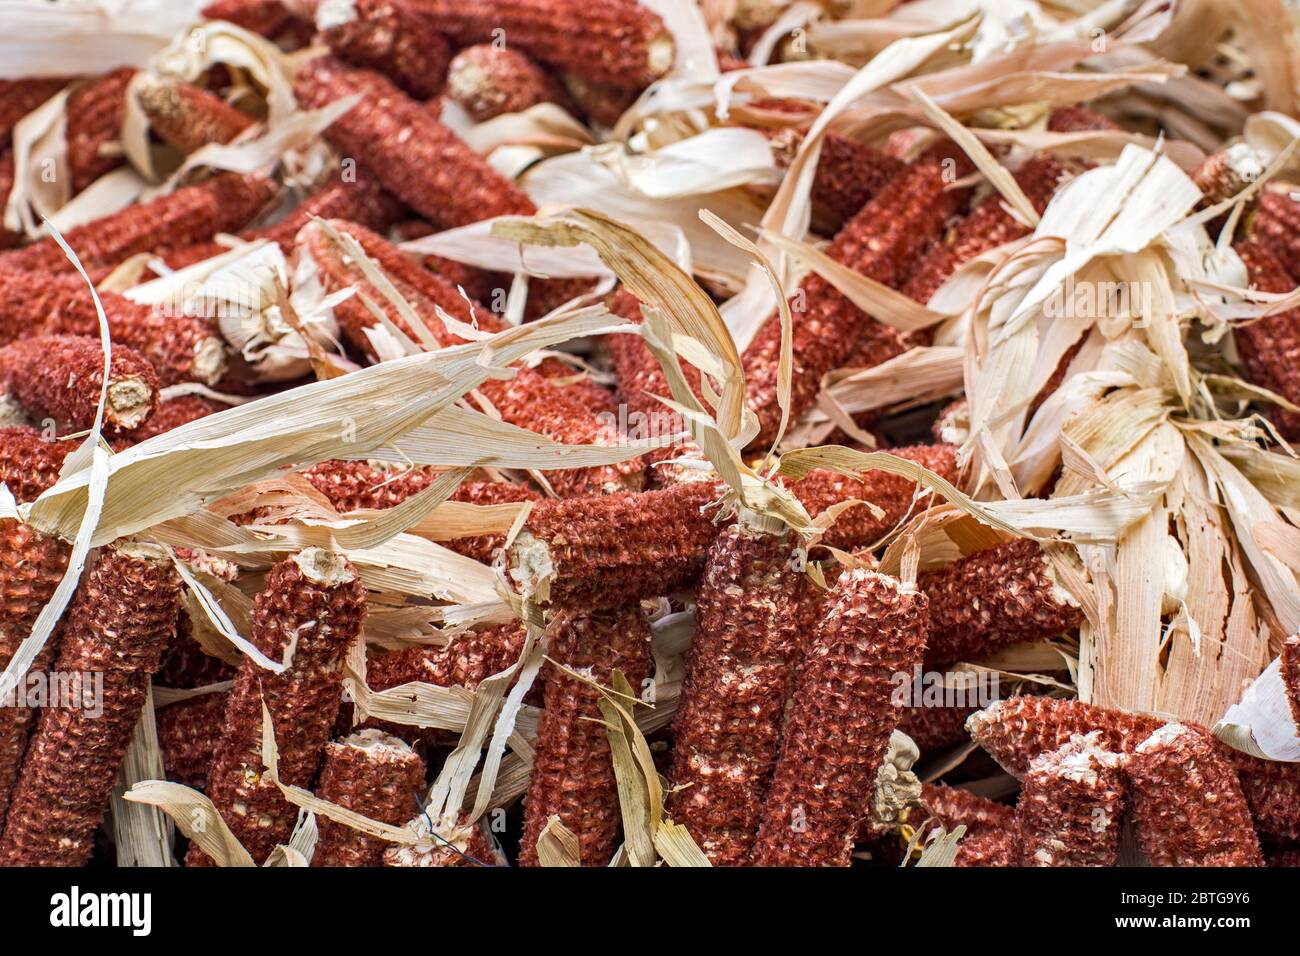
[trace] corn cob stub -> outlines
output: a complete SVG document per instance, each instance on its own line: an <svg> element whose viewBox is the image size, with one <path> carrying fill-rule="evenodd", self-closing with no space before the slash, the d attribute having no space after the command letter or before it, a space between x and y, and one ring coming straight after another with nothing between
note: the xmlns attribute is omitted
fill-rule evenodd
<svg viewBox="0 0 1300 956"><path fill-rule="evenodd" d="M251 640L270 660L282 660L292 642L296 642L290 667L280 675L264 670L250 658L242 662L231 693L209 779L209 796L225 821L258 863L290 835L298 812L263 773L262 706L264 701L273 722L279 754L279 780L297 786L309 786L341 704L342 664L349 647L359 635L365 606L365 589L345 558L314 547L274 565L253 605ZM186 858L189 865L207 865L207 856L194 845Z"/></svg>
<svg viewBox="0 0 1300 956"><path fill-rule="evenodd" d="M485 826L485 821L461 821L449 833L441 832L436 835L430 833L428 816L423 815L412 821L417 833L428 837L429 846L390 845L383 853L383 865L387 867L426 868L481 866L507 866L506 858Z"/></svg>
<svg viewBox="0 0 1300 956"><path fill-rule="evenodd" d="M70 336L41 336L13 343L0 350L0 393L8 393L35 419L47 419L76 430L88 429L94 422L104 375L104 357L100 342L90 337ZM151 413L158 399L158 378L151 364L139 353L119 345L113 349L103 418L110 430L129 430L141 424Z"/></svg>
<svg viewBox="0 0 1300 956"><path fill-rule="evenodd" d="M892 700L896 674L908 672L921 660L928 626L925 594L896 579L860 567L845 571L830 592L824 616L807 652L752 858L754 865L849 866L853 841L868 810L873 784L901 710Z"/></svg>
<svg viewBox="0 0 1300 956"><path fill-rule="evenodd" d="M134 88L136 97L150 125L151 131L165 142L187 155L210 143L228 143L253 125L253 120L212 93L190 84L175 82L147 75L137 82Z"/></svg>
<svg viewBox="0 0 1300 956"><path fill-rule="evenodd" d="M1154 866L1263 866L1263 860L1249 810L1232 766L1220 756L1212 739L1203 732L1180 724L1167 724L1136 746L1127 767L1133 802L1133 811L1139 843Z"/></svg>
<svg viewBox="0 0 1300 956"><path fill-rule="evenodd" d="M1294 404L1300 404L1300 310L1292 310L1236 327L1234 338L1250 381L1278 394ZM1263 292L1291 292L1297 284L1269 248L1259 243L1244 241L1234 247L1247 266L1249 280L1253 287ZM1284 409L1269 407L1266 412L1286 438L1293 440L1300 437L1300 415Z"/></svg>
<svg viewBox="0 0 1300 956"><path fill-rule="evenodd" d="M104 549L74 596L63 621L55 671L67 675L80 675L80 699L43 709L25 756L0 841L0 865L80 866L90 858L95 834L143 706L150 679L175 631L180 595L180 579L168 562L149 556L129 544ZM102 677L102 699L93 703L95 685Z"/></svg>
<svg viewBox="0 0 1300 956"><path fill-rule="evenodd" d="M423 759L402 741L376 730L363 730L343 740L327 744L316 794L321 798L372 819L395 826L402 826L419 811L419 790L424 781L425 769ZM379 866L390 843L323 817L319 822L320 835L312 861L312 866Z"/></svg>
<svg viewBox="0 0 1300 956"><path fill-rule="evenodd" d="M1126 788L1122 758L1097 746L1098 731L1075 737L1062 749L1038 756L1029 766L1015 812L1015 826L1021 865L1045 867L1115 866L1118 858L1120 830L1126 802Z"/></svg>
<svg viewBox="0 0 1300 956"><path fill-rule="evenodd" d="M578 837L582 866L605 866L615 851L621 824L617 783L611 753L599 706L600 690L557 667L557 663L608 688L615 670L620 670L634 689L639 689L650 672L650 628L638 603L591 611L555 611L547 625L548 656L554 661L545 667L545 707L540 724L524 807L525 815L519 862L520 866L539 866L536 842L554 814Z"/></svg>
<svg viewBox="0 0 1300 956"><path fill-rule="evenodd" d="M710 549L697 600L697 626L674 732L673 792L668 807L670 817L687 828L714 865L745 865L756 836L764 797L775 765L786 698L795 663L808 639L799 629L798 604L805 585L794 559L795 537L762 527L761 519L743 513L739 523L721 532Z"/></svg>
<svg viewBox="0 0 1300 956"><path fill-rule="evenodd" d="M520 112L543 101L566 105L568 97L558 82L523 53L509 47L480 44L463 49L452 59L447 77L447 95L465 109L476 121L481 122L506 113Z"/></svg>

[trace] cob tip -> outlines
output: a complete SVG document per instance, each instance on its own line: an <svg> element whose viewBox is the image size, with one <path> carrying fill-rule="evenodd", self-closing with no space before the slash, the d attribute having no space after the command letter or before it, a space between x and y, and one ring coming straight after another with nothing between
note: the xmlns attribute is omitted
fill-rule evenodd
<svg viewBox="0 0 1300 956"><path fill-rule="evenodd" d="M303 550L293 557L294 562L308 581L327 587L335 587L352 582L355 578L355 574L343 556L319 547L310 547Z"/></svg>

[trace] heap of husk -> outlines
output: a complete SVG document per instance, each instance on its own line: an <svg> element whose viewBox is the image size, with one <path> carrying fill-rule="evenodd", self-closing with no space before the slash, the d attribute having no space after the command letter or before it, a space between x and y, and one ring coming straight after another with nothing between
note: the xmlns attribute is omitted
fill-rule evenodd
<svg viewBox="0 0 1300 956"><path fill-rule="evenodd" d="M1230 240L1244 205L1263 183L1209 210L1187 174L1224 143L1245 139L1270 163L1264 178L1293 179L1299 71L1291 9L1277 0L977 4L961 0L782 2L744 71L719 74L713 50L750 5L738 0L652 0L677 40L677 65L600 138L552 104L457 130L544 209L535 219L484 222L410 242L407 248L517 275L507 317L519 320L527 273L618 280L644 303L645 324L631 327L590 300L494 336L465 331L472 344L433 350L386 323L373 337L384 362L358 370L337 352L327 297L273 247L233 242L230 254L150 282L144 261L128 263L105 284L147 303L267 263L268 301L222 326L267 382L315 372L317 382L247 402L112 455L95 427L52 490L20 508L0 490L0 512L75 543L67 577L3 677L16 682L51 635L91 549L126 536L172 548L198 548L252 576L309 544L344 552L371 592L365 641L387 647L443 642L473 625L522 618L530 635L518 662L474 691L421 685L417 699L366 688L364 645L348 661L345 684L359 714L462 734L426 798L427 827L389 828L286 785L284 795L304 810L297 833L267 865L305 865L320 815L402 844L431 845L524 792L538 711L522 702L543 661L542 610L510 587L502 571L454 554L439 543L462 536L518 530L530 504L481 507L446 500L474 468L534 474L632 459L645 447L560 446L469 406L465 396L515 362L602 334L642 334L672 386L664 404L683 415L709 467L727 483L729 502L778 519L812 539L821 529L775 480L823 467L850 473L876 468L915 478L922 509L887 540L880 567L907 577L1017 534L1047 543L1058 577L1087 614L1078 637L1014 648L963 669L997 673L1004 683L1212 725L1229 745L1275 759L1300 760L1300 744L1270 667L1285 636L1300 631L1300 461L1253 410L1284 402L1239 379L1231 350L1231 326L1300 301L1250 292ZM810 231L810 192L822 137L829 129L877 144L899 129L954 137L1033 235L969 262L924 307L828 261ZM266 106L255 132L177 163L150 148L144 118L131 111L122 141L129 163L92 194L69 201L22 174L61 152L61 102L48 103L15 131L20 176L5 217L34 235L43 215L61 229L173 187L193 167L279 171L289 184L308 184L332 159L317 135L338 112L299 112L288 90L295 55L224 23L180 30L173 18L129 54L154 73L186 80L221 62ZM881 321L904 330L934 328L933 341L876 368L828 375L814 411L786 423L772 455L741 455L757 428L745 406L740 356L762 320L779 309L788 331L786 295L813 270ZM602 703L620 783L625 830L620 865L708 865L688 834L663 814L664 787L645 737L671 722L693 620L665 605L655 619L656 690L650 707L616 680ZM146 708L113 805L119 864L171 863L169 818L223 864L252 865L230 833L188 825L204 796L163 780L151 710ZM886 424L963 395L968 403L961 488L889 454L822 444L837 427L870 446L851 416L874 410ZM337 515L294 471L334 457L440 467L445 477L393 510ZM0 58L33 75L81 71L69 36L142 43L138 10L119 21L63 9L44 36L0 28ZM250 593L180 562L196 637L211 654L281 670L248 643ZM783 178L761 133L722 123L762 97L793 97L822 104ZM1044 307L1074 279L1136 282L1155 293L1149 315L1053 315ZM1094 162L1038 216L1001 162L1043 150ZM1099 99L1128 132L1047 133L1049 109ZM1063 386L1029 416L1030 404L1068 347L1089 337ZM538 846L543 862L574 863L574 835L554 824ZM710 384L702 404L687 385L679 363L697 366ZM276 522L238 527L227 518L269 504ZM950 862L954 841L946 835L923 858L929 866ZM927 771L937 777L970 752L960 747ZM1205 224L1225 214L1230 222L1214 243ZM7 60L2 48L22 36L22 59ZM789 395L788 336L781 398Z"/></svg>

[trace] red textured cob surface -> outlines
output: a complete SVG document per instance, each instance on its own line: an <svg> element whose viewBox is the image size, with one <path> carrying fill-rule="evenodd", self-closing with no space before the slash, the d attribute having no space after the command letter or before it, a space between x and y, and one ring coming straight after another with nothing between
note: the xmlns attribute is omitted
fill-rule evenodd
<svg viewBox="0 0 1300 956"><path fill-rule="evenodd" d="M62 90L70 81L65 77L33 77L29 78L0 80L0 147L7 147L11 141L13 127L23 118Z"/></svg>
<svg viewBox="0 0 1300 956"><path fill-rule="evenodd" d="M235 675L236 667L209 655L192 639L188 613L182 612L178 620L177 636L164 655L158 671L154 676L156 730L167 779L198 789L205 789L213 755L220 736L229 690L214 691L159 706L157 688L190 690L228 681Z"/></svg>
<svg viewBox="0 0 1300 956"><path fill-rule="evenodd" d="M1136 746L1126 768L1132 792L1133 812L1139 842L1153 866L1263 866L1263 860L1249 810L1233 768L1221 756L1212 739L1204 732L1179 724L1167 724Z"/></svg>
<svg viewBox="0 0 1300 956"><path fill-rule="evenodd" d="M162 386L188 381L214 385L225 371L226 348L213 321L193 315L172 315L155 306L138 303L111 292L99 292L112 341L139 352L155 368ZM0 271L0 343L37 335L69 335L99 337L98 315L89 288L78 274L48 276L42 273Z"/></svg>
<svg viewBox="0 0 1300 956"><path fill-rule="evenodd" d="M805 581L794 561L795 537L741 524L723 530L711 547L697 597L697 625L674 731L673 791L667 809L674 821L685 826L715 866L740 866L748 862L777 755L786 697L796 662L808 640L799 630L799 603Z"/></svg>
<svg viewBox="0 0 1300 956"><path fill-rule="evenodd" d="M59 425L78 430L89 428L93 423L104 377L104 358L99 339L76 336L40 336L13 343L0 350L0 393L9 393L35 419L51 419ZM157 401L158 378L149 362L138 353L123 346L113 347L104 417L108 429L130 429L139 425L152 411Z"/></svg>
<svg viewBox="0 0 1300 956"><path fill-rule="evenodd" d="M922 788L919 810L909 817L909 821L920 825L928 816L950 832L960 825L967 827L967 838L986 832L1008 830L1014 826L1015 808L987 799L967 790L938 784L925 784Z"/></svg>
<svg viewBox="0 0 1300 956"><path fill-rule="evenodd" d="M934 148L900 172L838 232L826 252L833 260L890 287L899 287L913 271L925 250L941 236L948 219L963 208L969 191L949 189L954 176L960 176L969 165L955 147L948 144ZM905 350L900 333L865 314L815 272L804 279L790 303L794 314L792 383L789 415L794 420L813 404L823 376L841 365L869 338L878 341L874 365ZM779 316L773 315L763 324L742 357L749 402L761 425L755 447L769 445L781 418L776 396L781 337Z"/></svg>
<svg viewBox="0 0 1300 956"><path fill-rule="evenodd" d="M1290 276L1300 275L1300 205L1289 196L1288 192L1266 189L1259 195L1259 204L1249 232L1250 240L1263 246L1280 260Z"/></svg>
<svg viewBox="0 0 1300 956"><path fill-rule="evenodd" d="M1118 130L1118 126L1106 116L1084 107L1076 106L1055 108L1049 116L1048 131L1059 133Z"/></svg>
<svg viewBox="0 0 1300 956"><path fill-rule="evenodd" d="M823 138L811 192L812 203L828 214L836 225L853 217L903 169L903 163L864 143L835 132L828 132ZM770 142L779 166L786 167L792 162L806 135L806 130L796 127L788 127L773 134Z"/></svg>
<svg viewBox="0 0 1300 956"><path fill-rule="evenodd" d="M1110 867L1117 863L1121 827L1127 792L1122 758L1096 745L1097 732L1075 737L1065 747L1036 757L1025 777L1015 813L1015 825L1021 865L1041 867Z"/></svg>
<svg viewBox="0 0 1300 956"><path fill-rule="evenodd" d="M620 493L592 499L547 500L536 504L508 552L511 578L524 588L565 607L612 606L635 600L664 595L691 585L703 569L706 554L718 531L705 509L718 494L712 482L678 484L659 491Z"/></svg>
<svg viewBox="0 0 1300 956"><path fill-rule="evenodd" d="M0 151L0 214L7 203L15 182L16 171L12 151L3 147ZM21 243L23 238L20 233L9 230L4 226L2 217L0 217L0 250L9 249Z"/></svg>
<svg viewBox="0 0 1300 956"><path fill-rule="evenodd" d="M291 15L281 0L215 0L202 8L201 12L204 17L211 20L226 20L252 32L269 37L277 35L290 23Z"/></svg>
<svg viewBox="0 0 1300 956"><path fill-rule="evenodd" d="M868 502L884 512L878 517L870 507L854 506L842 511L822 539L822 543L833 547L850 550L874 544L912 511L925 505L913 502L918 486L908 478L878 471L868 471L860 478L851 478L826 469L814 469L803 478L790 483L789 487L811 516L816 517L835 504L854 499ZM888 449L889 453L919 464L950 482L957 481L956 449L949 445L922 446Z"/></svg>
<svg viewBox="0 0 1300 956"><path fill-rule="evenodd" d="M613 0L595 5L577 0L418 0L420 8L429 12L438 27L460 46L493 41L501 30L506 42L557 68L615 86L642 87L663 75L672 65L674 54L672 39L661 20L649 8L630 0Z"/></svg>
<svg viewBox="0 0 1300 956"><path fill-rule="evenodd" d="M410 95L420 99L432 98L442 91L451 54L449 43L421 8L421 4L392 0L353 0L346 18L337 15L340 8L336 5L331 9L319 0L294 0L293 6L300 15L315 20L320 31L318 37L339 59L357 66L382 72ZM320 16L322 6L326 6L325 17Z"/></svg>
<svg viewBox="0 0 1300 956"><path fill-rule="evenodd" d="M1284 643L1281 655L1280 668L1281 674L1288 696L1293 721L1300 727L1300 636L1292 636Z"/></svg>
<svg viewBox="0 0 1300 956"><path fill-rule="evenodd" d="M614 670L620 670L635 690L650 674L650 627L638 604L632 603L617 608L578 612L566 610L555 612L547 626L548 655L554 663L545 665L545 707L539 727L527 794L519 866L539 866L536 842L553 814L578 837L582 866L606 866L615 850L621 825L617 785L608 741L599 705L600 691L556 666L561 665L609 688Z"/></svg>
<svg viewBox="0 0 1300 956"><path fill-rule="evenodd" d="M146 698L150 678L174 632L179 608L180 580L168 561L142 556L129 546L105 548L80 585L64 617L54 672L68 677L75 697L43 709L28 747L0 840L0 865L81 866L90 858L95 834Z"/></svg>
<svg viewBox="0 0 1300 956"><path fill-rule="evenodd" d="M921 592L891 577L859 568L845 571L830 591L824 615L804 661L752 859L759 866L848 866L855 835L868 810L876 776L901 710L892 700L896 674L910 671L922 658L927 627L926 599Z"/></svg>
<svg viewBox="0 0 1300 956"><path fill-rule="evenodd" d="M1294 309L1235 327L1234 338L1249 380L1281 396L1294 404L1300 404L1300 310ZM1297 284L1268 246L1258 242L1242 241L1234 246L1246 265L1251 287L1266 292L1285 293L1293 290ZM1290 440L1300 439L1300 414L1270 406L1265 412L1277 425L1280 432Z"/></svg>
<svg viewBox="0 0 1300 956"><path fill-rule="evenodd" d="M1014 830L992 830L965 837L960 841L954 861L954 866L959 868L974 867L1010 867L1018 865L1019 858L1017 837Z"/></svg>
<svg viewBox="0 0 1300 956"><path fill-rule="evenodd" d="M209 779L209 797L233 832L258 863L290 836L298 812L264 775L262 745L262 703L270 712L279 751L279 780L295 786L309 786L341 702L342 664L350 644L359 636L365 605L365 590L347 560L318 548L310 548L273 566L254 604L250 639L270 660L282 660L292 641L296 643L290 667L279 675L263 669L250 659L242 662L231 693ZM195 845L186 857L189 865L207 865L207 856Z"/></svg>
<svg viewBox="0 0 1300 956"><path fill-rule="evenodd" d="M1054 637L1077 626L1084 616L1075 599L1056 583L1049 561L1039 543L1030 539L1016 539L970 555L945 568L923 574L919 582L930 601L931 631L926 654L926 665L940 665L962 660L977 660L1008 645Z"/></svg>
<svg viewBox="0 0 1300 956"><path fill-rule="evenodd" d="M447 76L447 94L479 123L506 113L519 112L542 102L566 104L569 98L556 81L525 54L509 47L480 44L461 50L451 61Z"/></svg>
<svg viewBox="0 0 1300 956"><path fill-rule="evenodd" d="M122 158L107 152L106 147L120 138L124 114L126 90L136 71L131 68L122 68L76 86L67 98L65 111L66 119L67 162L74 193L79 193L97 179L120 164Z"/></svg>
<svg viewBox="0 0 1300 956"><path fill-rule="evenodd" d="M904 709L898 728L910 738L923 753L968 740L964 723L975 708L964 706L909 706Z"/></svg>
<svg viewBox="0 0 1300 956"><path fill-rule="evenodd" d="M363 730L343 740L326 744L316 796L382 823L397 826L405 825L419 810L419 790L424 781L424 760L402 741L376 730ZM319 839L311 862L313 866L328 867L379 866L390 843L323 817L319 821Z"/></svg>
<svg viewBox="0 0 1300 956"><path fill-rule="evenodd" d="M142 252L186 246L209 238L219 232L237 232L265 207L275 194L275 184L264 178L224 172L202 182L122 210L66 232L63 237L85 265L111 265ZM71 271L74 267L52 237L0 255L0 267L27 270Z"/></svg>
<svg viewBox="0 0 1300 956"><path fill-rule="evenodd" d="M186 155L212 143L228 143L254 124L253 120L212 93L190 84L151 77L135 85L135 94L153 133Z"/></svg>

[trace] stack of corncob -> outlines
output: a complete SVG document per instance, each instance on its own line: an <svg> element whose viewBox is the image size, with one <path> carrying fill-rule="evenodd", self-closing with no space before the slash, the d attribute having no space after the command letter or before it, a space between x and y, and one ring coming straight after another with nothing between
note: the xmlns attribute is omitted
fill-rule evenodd
<svg viewBox="0 0 1300 956"><path fill-rule="evenodd" d="M1087 613L1046 544L1000 530L949 538L915 562L906 542L951 517L932 488L962 485L969 449L934 441L911 409L886 408L859 420L925 478L838 467L765 471L781 426L818 411L832 372L877 367L932 343L932 334L865 311L844 284L813 270L788 289L792 328L773 311L737 354L747 412L742 468L811 521L802 524L724 481L692 438L608 464L476 471L449 495L453 506L511 506L515 521L440 541L460 558L492 566L533 626L463 607L413 631L392 624L435 596L397 593L353 533L328 542L300 517L385 528L446 471L335 450L296 464L288 510L247 496L226 524L215 503L203 519L245 545L211 554L144 527L93 552L68 607L29 667L75 677L94 704L6 707L0 735L0 861L7 865L84 865L153 683L157 744L169 779L204 792L215 816L259 866L295 837L302 789L322 802L313 866L542 865L562 843L584 867L627 861L627 767L609 713L621 707L666 752L663 810L716 866L845 866L868 857L899 858L910 834L964 829L957 866L1112 866L1127 820L1153 865L1256 865L1300 842L1300 773L1229 749L1202 727L1055 698L1022 696L983 707L899 695L900 679L1027 655L1047 642L1067 655ZM66 229L65 240L100 291L95 297L56 239L0 230L0 424L0 479L22 511L55 484L81 433L97 429L117 454L286 386L260 379L239 353L219 309L166 311L133 291L147 270L198 277L233 249L273 248L292 266L280 284L320 289L337 330L330 376L424 351L462 350L561 308L597 301L633 325L664 305L637 283L532 276L525 305L506 312L495 300L512 277L477 264L406 253L400 236L466 229L493 217L535 217L538 203L464 130L549 104L587 122L594 137L618 128L645 92L672 88L683 51L663 20L636 0L354 0L219 0L206 13L317 57L292 60L292 89L303 111L357 99L282 167L237 172L186 166L155 195ZM924 306L964 267L1030 235L1033 225L984 182L963 149L945 136L858 139L845 128L826 132L809 186L811 219L835 266ZM124 115L139 113L172 168L209 146L253 141L268 131L243 79L221 64L192 81L126 67L98 77L0 81L0 195L14 190L13 126L63 90L68 195L95 209L92 185L123 165ZM662 413L671 377L642 336L625 330L590 343L585 365L542 354L493 371L461 404L558 446L619 447L618 413ZM461 777L456 732L418 712L433 693L450 710L507 686L528 720L506 736L526 779L492 794L494 811L522 798L522 813L497 821L460 805L438 820L429 811ZM1013 806L956 786L927 784L899 828L872 825L873 791L896 729L928 756L974 739L1020 788ZM70 544L8 515L0 518L0 664L15 662L69 564ZM1282 190L1262 194L1236 249L1258 291L1290 293L1300 276L1300 206ZM1288 310L1236 328L1235 353L1247 381L1300 405L1300 311ZM758 129L773 151L772 176L798 160L821 102L757 97L734 115L705 121ZM998 151L1039 216L1092 153ZM739 70L768 22L740 3L715 55L720 71ZM1118 132L1114 122L1083 108L1037 111L1037 133ZM198 580L220 592L245 630L243 649L217 634L192 592ZM684 364L684 385L708 411L717 405L722 358ZM657 631L664 613L694 612L695 632L682 661ZM1280 666L1300 720L1300 640L1290 639ZM1211 200L1232 198L1216 153L1198 176ZM1300 438L1300 413L1285 405L1271 418L1281 436ZM1031 411L1061 387L1081 344L1065 355ZM176 858L196 867L213 863L197 840ZM301 175L328 154L331 171L302 188ZM749 184L751 201L771 197L768 182ZM286 296L275 320L296 322Z"/></svg>

